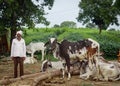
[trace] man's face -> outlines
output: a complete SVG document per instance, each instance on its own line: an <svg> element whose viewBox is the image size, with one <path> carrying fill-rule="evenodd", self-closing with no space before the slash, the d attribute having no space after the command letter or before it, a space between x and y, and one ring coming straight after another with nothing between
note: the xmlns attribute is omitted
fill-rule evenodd
<svg viewBox="0 0 120 86"><path fill-rule="evenodd" d="M18 33L17 36L19 39L21 36L21 34Z"/></svg>

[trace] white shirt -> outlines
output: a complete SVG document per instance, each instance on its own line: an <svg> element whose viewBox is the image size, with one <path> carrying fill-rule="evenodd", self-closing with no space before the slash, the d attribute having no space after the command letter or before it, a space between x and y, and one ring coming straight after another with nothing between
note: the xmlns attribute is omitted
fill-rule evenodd
<svg viewBox="0 0 120 86"><path fill-rule="evenodd" d="M26 57L26 47L24 39L22 37L20 41L16 39L18 38L15 38L15 39L13 39L11 47L11 57Z"/></svg>

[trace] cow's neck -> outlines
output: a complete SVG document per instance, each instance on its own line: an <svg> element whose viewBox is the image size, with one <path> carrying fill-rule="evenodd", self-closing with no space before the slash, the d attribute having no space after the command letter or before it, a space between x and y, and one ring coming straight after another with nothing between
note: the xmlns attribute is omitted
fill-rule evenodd
<svg viewBox="0 0 120 86"><path fill-rule="evenodd" d="M56 44L56 47L53 52L54 57L58 59L60 58L60 50L59 52L60 49L58 44Z"/></svg>

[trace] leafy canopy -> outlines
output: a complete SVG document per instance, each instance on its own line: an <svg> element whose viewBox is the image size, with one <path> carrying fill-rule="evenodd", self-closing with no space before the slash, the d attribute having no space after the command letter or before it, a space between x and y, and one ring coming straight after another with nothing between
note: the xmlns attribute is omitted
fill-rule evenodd
<svg viewBox="0 0 120 86"><path fill-rule="evenodd" d="M76 28L77 27L75 22L71 21L65 21L61 23L60 27L64 27L71 28Z"/></svg>
<svg viewBox="0 0 120 86"><path fill-rule="evenodd" d="M113 0L81 0L80 4L79 2L79 7L80 9L79 14L77 18L78 21L83 23L84 24L88 23L88 22L92 21L92 23L96 24L101 29L99 30L103 29L107 29L107 28L110 24L114 24L119 25L118 22L117 15L119 15L118 12L119 14L118 8L115 7Z"/></svg>
<svg viewBox="0 0 120 86"><path fill-rule="evenodd" d="M48 22L44 16L46 14L44 10L44 6L48 6L50 8L52 7L54 0L43 0L43 2L40 2L38 1L42 1L40 0L34 0L34 1L38 2L37 4L34 3L33 0L4 0L0 0L0 22L1 26L10 28L12 27L17 28L21 26L25 26L26 25L28 27L34 27L35 23L37 23L48 24L45 22ZM39 5L38 3L39 3L40 3Z"/></svg>

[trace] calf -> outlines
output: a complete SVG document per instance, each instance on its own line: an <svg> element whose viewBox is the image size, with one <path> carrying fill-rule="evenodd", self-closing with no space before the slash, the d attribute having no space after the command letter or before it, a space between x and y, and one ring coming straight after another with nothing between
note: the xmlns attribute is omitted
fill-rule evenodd
<svg viewBox="0 0 120 86"><path fill-rule="evenodd" d="M54 57L61 60L61 61L65 61L67 67L68 75L68 79L69 81L71 77L70 70L70 64L72 63L69 63L73 60L76 60L81 61L79 60L87 59L89 63L88 63L91 68L92 65L90 64L94 64L93 63L97 65L97 61L96 58L94 58L97 54L98 56L99 50L99 43L94 40L89 38L87 39L82 40L75 42L70 42L66 40L64 40L60 43L58 42L56 38L51 38L45 45L49 44L49 51L50 49L53 53ZM63 74L63 79L64 77L64 72Z"/></svg>
<svg viewBox="0 0 120 86"><path fill-rule="evenodd" d="M31 57L34 57L34 53L37 51L41 51L42 53L42 60L41 58L42 62L44 59L44 55L46 47L43 45L46 45L42 42L33 43L31 42L30 44L26 46L26 49L27 53L31 53Z"/></svg>
<svg viewBox="0 0 120 86"><path fill-rule="evenodd" d="M61 62L60 61L54 62L52 62L48 60L44 60L42 63L41 70L41 72L44 72L50 69L54 70L59 69L59 70L63 69L63 66Z"/></svg>
<svg viewBox="0 0 120 86"><path fill-rule="evenodd" d="M33 64L37 62L37 59L33 57L26 57L24 61L24 64Z"/></svg>

